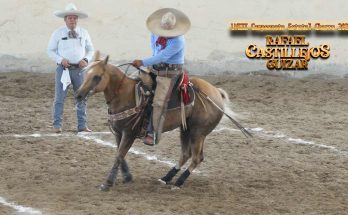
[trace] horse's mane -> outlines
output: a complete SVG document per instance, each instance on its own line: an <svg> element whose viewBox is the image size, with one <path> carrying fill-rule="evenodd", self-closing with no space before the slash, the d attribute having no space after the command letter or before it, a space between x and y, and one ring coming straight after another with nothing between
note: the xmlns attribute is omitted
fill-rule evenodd
<svg viewBox="0 0 348 215"><path fill-rule="evenodd" d="M119 69L122 73L126 74L126 77L136 81L139 81L140 79L139 75L139 71L138 70L136 71L129 72L124 70L117 64L107 63L110 65ZM83 72L87 72L88 71L98 63L101 61L98 60L93 62L83 69Z"/></svg>

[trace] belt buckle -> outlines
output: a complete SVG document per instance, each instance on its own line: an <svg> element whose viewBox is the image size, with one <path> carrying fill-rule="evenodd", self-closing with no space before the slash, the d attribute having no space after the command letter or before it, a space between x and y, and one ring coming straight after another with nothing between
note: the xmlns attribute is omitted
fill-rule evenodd
<svg viewBox="0 0 348 215"><path fill-rule="evenodd" d="M70 67L68 68L74 69L78 69L80 67L77 65L70 65Z"/></svg>
<svg viewBox="0 0 348 215"><path fill-rule="evenodd" d="M156 71L158 72L160 69L159 70L160 66L158 65L153 65L152 68Z"/></svg>

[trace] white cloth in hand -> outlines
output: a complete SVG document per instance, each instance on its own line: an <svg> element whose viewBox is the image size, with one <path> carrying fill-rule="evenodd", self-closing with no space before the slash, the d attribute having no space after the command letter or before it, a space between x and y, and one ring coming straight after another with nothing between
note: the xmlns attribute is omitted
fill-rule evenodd
<svg viewBox="0 0 348 215"><path fill-rule="evenodd" d="M68 68L65 68L63 71L61 79L61 81L63 85L63 91L65 91L67 87L71 84L71 80Z"/></svg>

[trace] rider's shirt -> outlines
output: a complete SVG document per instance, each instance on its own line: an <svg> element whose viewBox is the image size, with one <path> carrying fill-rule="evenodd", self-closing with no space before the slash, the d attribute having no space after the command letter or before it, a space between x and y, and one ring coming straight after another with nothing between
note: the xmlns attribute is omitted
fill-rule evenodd
<svg viewBox="0 0 348 215"><path fill-rule="evenodd" d="M180 36L169 38L167 38L166 45L164 48L159 44L157 43L156 45L156 41L157 41L159 36L155 35L156 34L151 34L151 45L153 56L145 59L143 61L144 66L149 66L161 63L174 64L184 64L184 56L185 40L184 36Z"/></svg>

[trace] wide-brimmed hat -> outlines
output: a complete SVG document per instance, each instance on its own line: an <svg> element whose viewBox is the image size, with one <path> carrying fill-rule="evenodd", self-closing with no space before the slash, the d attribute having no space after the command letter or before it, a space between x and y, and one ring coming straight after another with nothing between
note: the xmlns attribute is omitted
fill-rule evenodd
<svg viewBox="0 0 348 215"><path fill-rule="evenodd" d="M191 25L191 23L188 17L182 12L176 9L172 8L164 8L156 11L149 16L146 22L147 28L153 33L159 36L166 37L174 37L182 35L186 33L189 29Z"/></svg>
<svg viewBox="0 0 348 215"><path fill-rule="evenodd" d="M69 15L75 15L79 17L80 18L86 18L89 16L86 13L81 11L77 10L77 8L73 3L69 3L65 8L65 10L55 11L54 14L55 16L63 18Z"/></svg>

